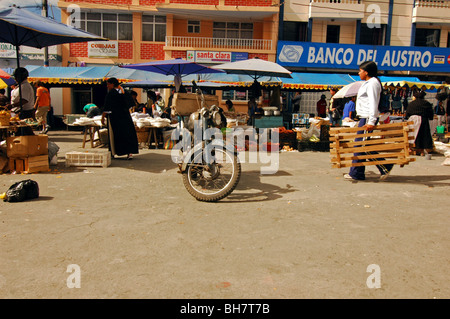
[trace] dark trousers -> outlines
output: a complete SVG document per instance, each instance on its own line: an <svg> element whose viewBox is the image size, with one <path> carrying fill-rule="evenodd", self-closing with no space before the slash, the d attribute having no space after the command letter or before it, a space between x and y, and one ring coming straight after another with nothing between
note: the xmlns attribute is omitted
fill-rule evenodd
<svg viewBox="0 0 450 319"><path fill-rule="evenodd" d="M355 167L351 167L349 174L353 179L361 180L365 180L365 166L357 166ZM391 171L394 165L392 164L387 164L385 165L376 165L381 175L384 175ZM354 153L355 156L369 155L378 154L378 152L364 152L360 153ZM361 118L358 124L358 127L362 127L366 125L367 119L365 118ZM364 139L363 137L355 138L355 142L359 141L363 141ZM366 160L353 160L353 163L360 163ZM378 161L384 159L378 158L376 159L368 159L371 161ZM364 134L367 132L363 130L356 133L358 134Z"/></svg>

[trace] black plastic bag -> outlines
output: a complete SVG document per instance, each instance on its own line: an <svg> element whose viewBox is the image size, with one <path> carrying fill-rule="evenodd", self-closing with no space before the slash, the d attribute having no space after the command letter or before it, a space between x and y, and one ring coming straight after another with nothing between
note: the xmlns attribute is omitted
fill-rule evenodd
<svg viewBox="0 0 450 319"><path fill-rule="evenodd" d="M39 198L39 191L38 182L31 180L25 180L18 182L14 183L7 191L3 202L21 202L30 199Z"/></svg>

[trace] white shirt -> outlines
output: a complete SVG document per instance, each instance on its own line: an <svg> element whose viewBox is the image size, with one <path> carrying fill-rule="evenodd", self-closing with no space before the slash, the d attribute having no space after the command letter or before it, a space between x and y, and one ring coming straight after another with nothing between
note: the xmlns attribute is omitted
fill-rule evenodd
<svg viewBox="0 0 450 319"><path fill-rule="evenodd" d="M368 119L366 124L371 125L375 125L379 115L378 107L380 98L381 90L381 86L377 78L373 77L363 83L358 92L356 107L356 112L360 118L364 118Z"/></svg>
<svg viewBox="0 0 450 319"><path fill-rule="evenodd" d="M32 86L28 81L29 80L25 80L20 84L22 99L29 101L21 106L23 110L30 110L34 109L35 98L35 94L34 90ZM20 97L19 86L17 86L17 88L12 91L11 94L11 103L17 103L20 101Z"/></svg>

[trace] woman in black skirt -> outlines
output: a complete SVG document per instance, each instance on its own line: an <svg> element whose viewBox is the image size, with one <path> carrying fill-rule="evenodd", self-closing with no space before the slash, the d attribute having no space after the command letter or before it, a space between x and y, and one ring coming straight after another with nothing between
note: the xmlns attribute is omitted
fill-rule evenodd
<svg viewBox="0 0 450 319"><path fill-rule="evenodd" d="M102 112L102 124L108 126L109 143L109 147L112 157L115 155L121 156L126 155L128 159L132 159L132 154L139 154L139 148L136 130L129 111L130 105L128 102L125 91L119 85L117 78L110 78L106 81L108 90ZM106 124L106 118L108 119Z"/></svg>
<svg viewBox="0 0 450 319"><path fill-rule="evenodd" d="M427 94L423 91L419 91L414 93L413 97L413 101L409 103L408 107L406 111L405 119L409 119L410 117L415 115L420 117L421 121L420 127L415 140L415 146L416 154L424 155L424 150L430 152L434 149L434 145L431 134L429 121L434 119L434 115L433 108L432 104L424 99Z"/></svg>

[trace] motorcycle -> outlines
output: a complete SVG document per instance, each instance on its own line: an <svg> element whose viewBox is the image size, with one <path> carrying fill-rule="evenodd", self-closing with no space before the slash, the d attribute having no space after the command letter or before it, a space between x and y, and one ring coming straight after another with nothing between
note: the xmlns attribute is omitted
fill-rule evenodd
<svg viewBox="0 0 450 319"><path fill-rule="evenodd" d="M180 150L179 171L182 175L183 183L188 192L198 201L211 202L216 202L226 197L233 192L239 181L241 173L241 166L236 148L223 140L223 138L216 138L218 133L222 134L218 127L224 124L219 111L221 111L217 105L207 106L203 93L193 80L193 87L197 95L201 100L201 109L190 114L188 118L181 117L183 123L187 123L187 129L182 137L185 147L187 139L189 145Z"/></svg>

